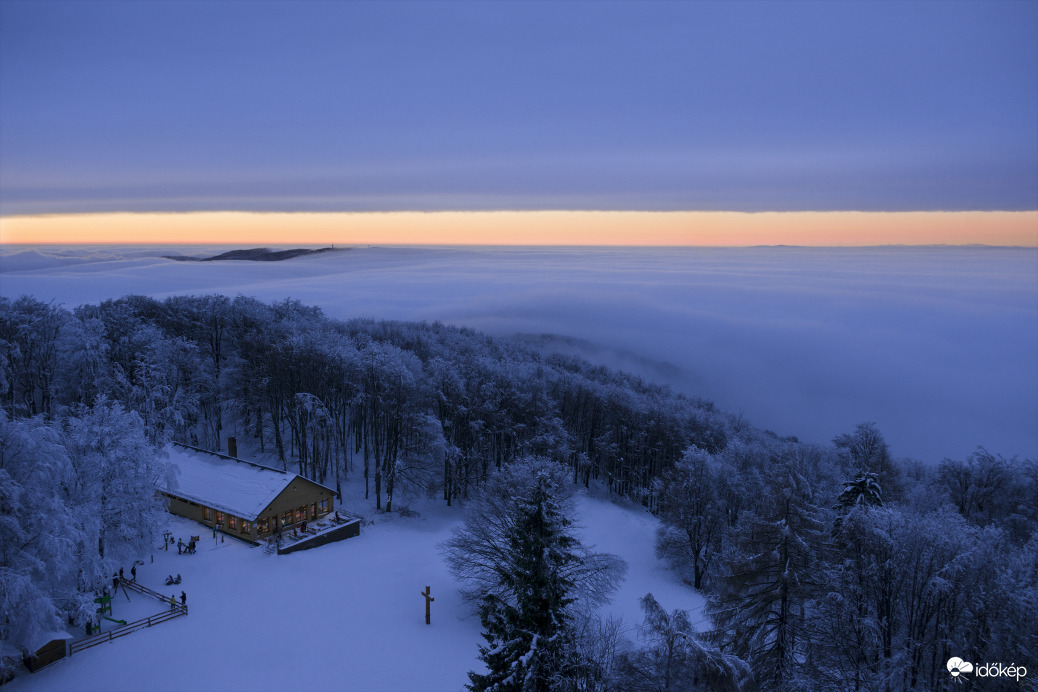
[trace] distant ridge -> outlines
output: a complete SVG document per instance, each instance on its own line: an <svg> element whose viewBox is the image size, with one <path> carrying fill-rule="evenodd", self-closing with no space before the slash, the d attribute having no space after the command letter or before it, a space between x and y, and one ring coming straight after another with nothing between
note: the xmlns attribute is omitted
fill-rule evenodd
<svg viewBox="0 0 1038 692"><path fill-rule="evenodd" d="M263 247L259 248L232 250L215 256L202 258L186 256L163 256L164 258L177 261L207 261L230 260L265 261L279 261L291 259L302 256L317 254L327 252L342 251L349 248L326 247L315 249L300 248L285 250L274 250Z"/></svg>

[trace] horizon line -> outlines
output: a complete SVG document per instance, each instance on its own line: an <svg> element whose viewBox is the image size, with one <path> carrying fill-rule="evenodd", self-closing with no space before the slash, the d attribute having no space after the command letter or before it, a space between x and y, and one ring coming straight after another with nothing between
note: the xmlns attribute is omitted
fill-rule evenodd
<svg viewBox="0 0 1038 692"><path fill-rule="evenodd" d="M808 247L953 246L1038 247L1038 211L723 211L543 210L377 211L250 211L224 210L91 212L0 216L0 244L17 245L99 244L186 245L194 244L255 245L311 244L336 245L608 246L653 247L721 247L785 246Z"/></svg>
<svg viewBox="0 0 1038 692"><path fill-rule="evenodd" d="M0 211L0 219L19 219L50 217L74 217L108 215L177 215L212 214L241 214L264 215L276 214L297 215L382 215L405 214L531 214L550 213L639 214L738 214L751 216L769 214L946 214L1019 214L1038 213L1038 207L1025 209L862 209L765 209L751 210L729 209L671 209L629 208L615 209L550 207L540 208L503 208L479 209L455 208L431 209L308 210L304 209L274 210L269 209L263 210L237 208L217 209L69 211L6 214Z"/></svg>
<svg viewBox="0 0 1038 692"><path fill-rule="evenodd" d="M1005 249L1038 250L1038 245L1010 245L987 243L893 243L849 245L843 244L814 245L785 243L745 245L708 245L704 244L660 245L632 244L535 244L497 243L351 243L324 245L320 243L265 243L257 245L245 242L206 242L154 241L127 242L119 241L64 242L60 241L11 243L0 241L0 247L21 248L74 246L83 247L216 247L233 246L247 250L276 248L345 250L385 248L389 249L483 248L507 248L584 249L777 249L783 248L794 249L942 249Z"/></svg>

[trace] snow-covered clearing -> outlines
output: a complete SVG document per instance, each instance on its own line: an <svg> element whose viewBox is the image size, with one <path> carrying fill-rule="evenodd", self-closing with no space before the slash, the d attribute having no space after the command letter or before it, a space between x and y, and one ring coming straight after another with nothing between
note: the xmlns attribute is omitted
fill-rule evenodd
<svg viewBox="0 0 1038 692"><path fill-rule="evenodd" d="M202 534L197 555L158 550L138 568L138 582L162 593L187 595L190 614L74 655L32 676L24 669L8 687L12 692L54 690L121 692L172 690L220 691L322 689L407 692L458 690L467 682L466 672L479 666L480 622L462 601L436 547L463 518L464 507L449 508L434 499L410 505L421 512L417 518L371 513L368 502L347 500L344 507L375 519L355 538L307 551L277 557L229 538L220 543L199 524L170 515L169 528L179 537ZM641 508L623 507L604 499L579 495L577 521L586 542L621 556L630 565L626 580L602 612L622 617L632 639L642 616L637 599L651 591L666 608L687 608L695 622L700 617L703 599L653 556L656 520ZM132 609L121 592L113 601L114 618L143 617L162 608L158 602L132 593ZM431 625L425 625L422 591L428 585L434 598ZM182 585L166 587L163 582L168 574L182 574ZM363 488L351 481L347 494L362 498Z"/></svg>

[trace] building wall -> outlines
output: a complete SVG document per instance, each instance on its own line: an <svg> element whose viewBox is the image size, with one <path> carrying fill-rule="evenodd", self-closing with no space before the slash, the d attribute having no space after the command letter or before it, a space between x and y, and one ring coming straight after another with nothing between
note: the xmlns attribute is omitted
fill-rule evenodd
<svg viewBox="0 0 1038 692"><path fill-rule="evenodd" d="M168 510L173 514L197 521L203 522L203 506L195 502L184 500L168 494L164 493L168 504Z"/></svg>
<svg viewBox="0 0 1038 692"><path fill-rule="evenodd" d="M304 521L313 521L334 512L334 497L332 491L303 478L297 478L294 482L275 498L261 514L257 523L259 528L263 529L265 520L268 531L255 533L257 538L263 538L275 534L278 527L282 532ZM301 507L306 509L300 514ZM286 512L291 515L286 517Z"/></svg>

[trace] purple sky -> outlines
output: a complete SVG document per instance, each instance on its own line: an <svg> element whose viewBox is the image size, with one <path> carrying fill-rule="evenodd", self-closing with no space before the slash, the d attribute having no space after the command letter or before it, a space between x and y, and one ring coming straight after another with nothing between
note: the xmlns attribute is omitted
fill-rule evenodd
<svg viewBox="0 0 1038 692"><path fill-rule="evenodd" d="M1038 210L1038 3L1029 1L633 3L271 2L73 2L1 0L0 13L0 214L138 210L644 209L808 210Z"/></svg>

